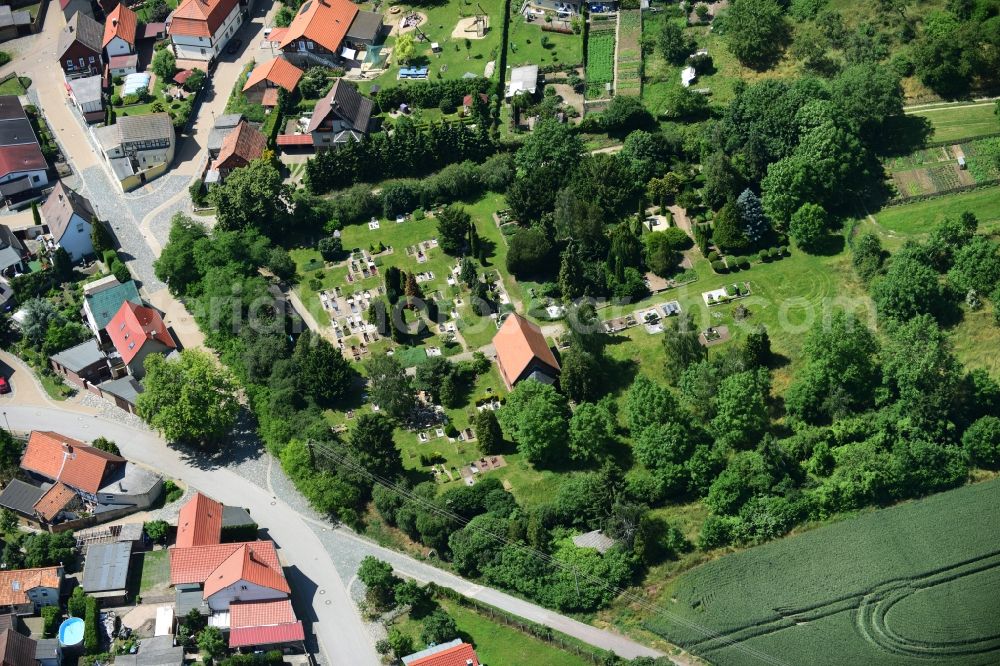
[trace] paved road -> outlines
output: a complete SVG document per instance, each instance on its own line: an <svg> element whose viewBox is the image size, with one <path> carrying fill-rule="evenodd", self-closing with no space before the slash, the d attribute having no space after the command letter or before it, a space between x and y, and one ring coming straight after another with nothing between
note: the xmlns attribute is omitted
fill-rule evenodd
<svg viewBox="0 0 1000 666"><path fill-rule="evenodd" d="M390 562L400 574L425 582L431 581L543 625L624 657L657 656L663 654L614 632L602 630L491 588L484 587L368 541L346 528L336 528L310 510L266 453L260 455L267 469L266 489L252 482L250 473L236 465L230 468L204 465L204 456L190 457L184 452L167 446L155 433L108 420L104 416L79 413L55 404L23 406L0 402L10 428L22 431L45 427L87 441L101 434L117 442L125 456L177 477L225 502L245 505L278 544L284 546L283 557L292 567L293 588L302 595L300 601L312 607L315 614L314 628L334 664L357 664L378 663L370 635L362 624L343 581L351 581L361 559L370 554Z"/></svg>
<svg viewBox="0 0 1000 666"><path fill-rule="evenodd" d="M323 543L297 512L280 499L228 469L202 465L202 457L195 460L165 445L159 437L148 431L142 431L96 416L89 416L54 407L5 405L3 409L5 419L14 430L25 431L38 428L51 429L79 439L90 440L101 435L116 441L126 457L143 463L173 477L180 478L226 503L245 506L279 546L282 557L289 567L289 576L300 610L311 606L312 616L306 615L333 664L375 666L381 663L375 651L371 634L362 623L356 607L331 562Z"/></svg>

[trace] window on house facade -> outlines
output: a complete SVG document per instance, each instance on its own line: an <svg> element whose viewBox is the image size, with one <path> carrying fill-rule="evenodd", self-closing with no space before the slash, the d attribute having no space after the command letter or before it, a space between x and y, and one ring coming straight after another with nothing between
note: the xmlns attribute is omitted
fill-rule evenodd
<svg viewBox="0 0 1000 666"><path fill-rule="evenodd" d="M308 50L313 50L314 48L314 42L308 40L307 45Z"/></svg>
<svg viewBox="0 0 1000 666"><path fill-rule="evenodd" d="M79 63L80 67L84 67L86 63L85 58L81 57L79 59Z"/></svg>
<svg viewBox="0 0 1000 666"><path fill-rule="evenodd" d="M68 68L72 69L74 65L73 60L71 59L67 59L66 62Z"/></svg>
<svg viewBox="0 0 1000 666"><path fill-rule="evenodd" d="M89 63L92 64L95 62L95 57L93 56L89 56Z"/></svg>

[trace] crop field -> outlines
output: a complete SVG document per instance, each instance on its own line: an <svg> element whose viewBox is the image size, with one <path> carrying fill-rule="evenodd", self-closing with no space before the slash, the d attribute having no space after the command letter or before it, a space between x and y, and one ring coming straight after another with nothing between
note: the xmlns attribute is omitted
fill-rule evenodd
<svg viewBox="0 0 1000 666"><path fill-rule="evenodd" d="M642 15L640 10L621 10L618 17L618 41L616 53L618 76L616 94L637 96L641 94L641 81L642 59L640 40L642 33Z"/></svg>
<svg viewBox="0 0 1000 666"><path fill-rule="evenodd" d="M960 144L967 160L968 170L977 183L983 183L1000 178L1000 137Z"/></svg>
<svg viewBox="0 0 1000 666"><path fill-rule="evenodd" d="M706 563L680 576L660 596L669 612L646 621L648 629L718 664L874 664L900 666L918 662L976 666L1000 662L1000 633L996 623L1000 611L1000 514L994 510L1000 500L1000 480L992 480L864 515Z"/></svg>
<svg viewBox="0 0 1000 666"><path fill-rule="evenodd" d="M960 141L992 134L1000 133L1000 118L994 112L995 104L991 102L968 105L945 105L911 112L910 114L927 118L930 122L934 130L931 141Z"/></svg>
<svg viewBox="0 0 1000 666"><path fill-rule="evenodd" d="M606 84L613 82L614 72L615 46L615 28L613 23L607 22L600 22L591 24L587 50L586 81L586 98L591 99L598 99L610 96L606 93Z"/></svg>

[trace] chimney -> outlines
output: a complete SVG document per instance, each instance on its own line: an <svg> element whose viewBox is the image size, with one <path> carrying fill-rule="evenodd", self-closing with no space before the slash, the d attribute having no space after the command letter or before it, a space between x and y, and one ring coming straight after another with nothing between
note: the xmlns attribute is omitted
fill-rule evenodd
<svg viewBox="0 0 1000 666"><path fill-rule="evenodd" d="M117 27L118 23L118 19L116 18L114 19L112 19L112 25L113 27Z"/></svg>
<svg viewBox="0 0 1000 666"><path fill-rule="evenodd" d="M64 453L68 454L72 453L72 448L69 444L64 442L63 444L62 442L62 449Z"/></svg>

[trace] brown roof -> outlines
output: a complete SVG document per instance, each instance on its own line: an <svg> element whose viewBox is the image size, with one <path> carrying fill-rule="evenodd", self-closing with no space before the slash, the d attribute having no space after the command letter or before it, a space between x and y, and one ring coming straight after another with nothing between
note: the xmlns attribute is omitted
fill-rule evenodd
<svg viewBox="0 0 1000 666"><path fill-rule="evenodd" d="M278 88L266 88L261 99L261 105L266 108L273 108L277 106L279 102Z"/></svg>
<svg viewBox="0 0 1000 666"><path fill-rule="evenodd" d="M41 587L59 589L62 576L61 567L54 566L41 568L16 570L0 570L0 606L20 605L30 603L27 591Z"/></svg>
<svg viewBox="0 0 1000 666"><path fill-rule="evenodd" d="M512 313L507 318L493 339L501 371L508 385L512 385L535 359L540 361L557 371L559 366L539 327L516 313Z"/></svg>
<svg viewBox="0 0 1000 666"><path fill-rule="evenodd" d="M63 182L59 181L55 188L50 194L41 208L41 214L49 228L50 233L57 239L61 239L75 213L89 223L94 214L93 207L86 198L65 186Z"/></svg>
<svg viewBox="0 0 1000 666"><path fill-rule="evenodd" d="M283 49L299 39L310 40L335 53L346 35L358 11L358 7L348 0L306 0L288 28L280 44Z"/></svg>
<svg viewBox="0 0 1000 666"><path fill-rule="evenodd" d="M223 510L223 505L202 493L198 492L180 509L176 541L176 548L187 548L197 546L220 544Z"/></svg>
<svg viewBox="0 0 1000 666"><path fill-rule="evenodd" d="M103 47L102 42L103 28L96 20L85 14L78 12L73 15L60 34L57 50L60 60L63 59L64 55L74 42L80 43L99 56Z"/></svg>
<svg viewBox="0 0 1000 666"><path fill-rule="evenodd" d="M214 34L237 5L240 0L184 0L173 13L168 30L169 34L202 37L210 37Z"/></svg>
<svg viewBox="0 0 1000 666"><path fill-rule="evenodd" d="M261 133L250 125L243 119L234 129L227 134L223 140L220 152L214 164L214 169L233 169L246 166L253 160L260 158L267 146L267 138Z"/></svg>
<svg viewBox="0 0 1000 666"><path fill-rule="evenodd" d="M34 506L34 509L38 516L47 521L52 521L76 496L76 492L61 482L57 482L46 491Z"/></svg>
<svg viewBox="0 0 1000 666"><path fill-rule="evenodd" d="M0 632L0 666L36 666L35 653L37 644L35 640L22 635L13 629L8 628Z"/></svg>
<svg viewBox="0 0 1000 666"><path fill-rule="evenodd" d="M97 493L110 466L126 463L124 458L105 452L76 440L51 431L33 431L21 461L21 468L53 480L61 481L71 487L91 493Z"/></svg>
<svg viewBox="0 0 1000 666"><path fill-rule="evenodd" d="M137 14L120 3L107 17L104 28L103 45L105 47L111 42L113 38L118 37L129 44L134 46L136 42L137 24Z"/></svg>
<svg viewBox="0 0 1000 666"><path fill-rule="evenodd" d="M47 163L37 143L24 143L26 144L0 146L0 177L4 177L10 174L26 171L43 170L47 169Z"/></svg>
<svg viewBox="0 0 1000 666"><path fill-rule="evenodd" d="M314 111L307 129L308 134L314 132L327 117L332 113L346 121L351 123L353 128L361 132L367 132L372 110L372 101L359 93L356 87L338 78L328 94L316 104Z"/></svg>
<svg viewBox="0 0 1000 666"><path fill-rule="evenodd" d="M266 80L275 86L281 87L289 92L293 91L303 75L303 71L283 58L276 58L270 61L259 64L253 69L248 77L243 89L245 91Z"/></svg>

